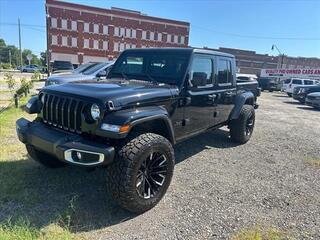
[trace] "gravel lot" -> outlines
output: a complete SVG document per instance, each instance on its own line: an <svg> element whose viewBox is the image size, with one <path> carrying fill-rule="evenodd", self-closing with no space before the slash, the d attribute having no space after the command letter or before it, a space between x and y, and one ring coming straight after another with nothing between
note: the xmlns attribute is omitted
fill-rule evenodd
<svg viewBox="0 0 320 240"><path fill-rule="evenodd" d="M244 229L257 226L274 227L297 239L320 239L320 166L309 164L311 160L320 160L319 150L320 146L320 112L299 104L280 93L264 93L259 99L260 107L256 113L256 125L253 137L248 144L239 146L230 142L226 129L210 132L186 141L176 146L176 165L173 181L163 200L153 209L141 215L134 215L120 208L110 199L105 186L106 172L104 168L89 172L85 170L72 167L56 170L49 170L26 158L23 146L17 142L13 125L11 138L6 138L14 148L10 157L16 159L1 162L0 181L7 183L1 186L7 191L1 193L0 215L0 222L10 217L17 218L26 218L35 226L42 229L61 218L70 219L70 229L77 235L83 235L90 239L227 239ZM14 176L8 183L9 176ZM6 189L7 185L12 187Z"/></svg>
<svg viewBox="0 0 320 240"><path fill-rule="evenodd" d="M256 127L253 137L248 144L240 146L230 143L225 129L207 133L184 142L176 147L176 155L177 161L173 181L167 194L158 206L146 213L138 216L133 216L119 209L111 203L106 209L101 209L100 214L105 214L105 226L86 233L87 238L95 239L226 239L245 228L249 228L256 225L279 228L297 239L320 239L320 168L306 163L307 159L319 159L320 137L320 112L298 104L290 98L280 93L263 93L259 100L260 106L257 112Z"/></svg>

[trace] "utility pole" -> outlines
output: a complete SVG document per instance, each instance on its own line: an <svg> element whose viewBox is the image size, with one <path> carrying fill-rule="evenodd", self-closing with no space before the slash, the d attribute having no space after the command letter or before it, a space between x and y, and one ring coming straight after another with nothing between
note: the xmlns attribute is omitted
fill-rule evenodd
<svg viewBox="0 0 320 240"><path fill-rule="evenodd" d="M11 54L11 50L9 48L9 61L11 67L12 65Z"/></svg>
<svg viewBox="0 0 320 240"><path fill-rule="evenodd" d="M49 12L47 6L46 8L46 36L47 44L46 55L47 69L47 73L48 71L47 75L49 78L50 74L50 67L49 50L49 16L50 18Z"/></svg>
<svg viewBox="0 0 320 240"><path fill-rule="evenodd" d="M19 44L20 58L20 70L22 73L22 64L23 66L22 57L21 40L21 29L20 22L20 18L18 18L18 22L19 36Z"/></svg>
<svg viewBox="0 0 320 240"><path fill-rule="evenodd" d="M277 49L276 50L278 51L280 59L280 70L282 68L283 64L284 56L286 56L282 53L281 52L278 47L274 44L273 43L271 50Z"/></svg>

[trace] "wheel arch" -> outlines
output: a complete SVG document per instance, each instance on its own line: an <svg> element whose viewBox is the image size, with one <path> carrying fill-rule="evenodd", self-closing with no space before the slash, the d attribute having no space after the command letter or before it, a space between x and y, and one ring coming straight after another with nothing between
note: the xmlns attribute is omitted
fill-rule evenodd
<svg viewBox="0 0 320 240"><path fill-rule="evenodd" d="M244 92L237 96L235 100L235 105L230 114L229 119L230 120L236 119L240 116L241 110L244 105L250 105L254 106L255 104L255 97L253 93L251 92Z"/></svg>

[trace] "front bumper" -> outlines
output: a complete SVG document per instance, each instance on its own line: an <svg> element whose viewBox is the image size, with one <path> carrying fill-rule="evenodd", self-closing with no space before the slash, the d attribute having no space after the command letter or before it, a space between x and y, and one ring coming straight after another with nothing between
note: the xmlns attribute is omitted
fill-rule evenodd
<svg viewBox="0 0 320 240"><path fill-rule="evenodd" d="M293 93L292 95L293 99L300 101L304 101L305 99L305 95L300 93Z"/></svg>
<svg viewBox="0 0 320 240"><path fill-rule="evenodd" d="M37 121L31 122L23 118L19 118L16 123L16 129L19 140L26 145L31 145L35 148L55 156L59 160L71 164L81 166L92 166L107 165L113 161L115 153L114 147L105 144L89 141L78 135L70 133L57 129L49 127L42 123Z"/></svg>
<svg viewBox="0 0 320 240"><path fill-rule="evenodd" d="M311 100L307 98L305 104L306 102L306 105L319 109L320 109L320 101L318 100Z"/></svg>

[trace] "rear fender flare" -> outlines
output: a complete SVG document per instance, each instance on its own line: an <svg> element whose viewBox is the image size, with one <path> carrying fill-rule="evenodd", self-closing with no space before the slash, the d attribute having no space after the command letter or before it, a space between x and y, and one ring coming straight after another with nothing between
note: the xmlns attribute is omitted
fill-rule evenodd
<svg viewBox="0 0 320 240"><path fill-rule="evenodd" d="M233 109L230 114L229 119L229 120L233 120L238 118L240 116L241 110L244 105L249 102L251 106L255 104L255 98L253 93L251 92L244 92L237 96L235 100L235 105Z"/></svg>

